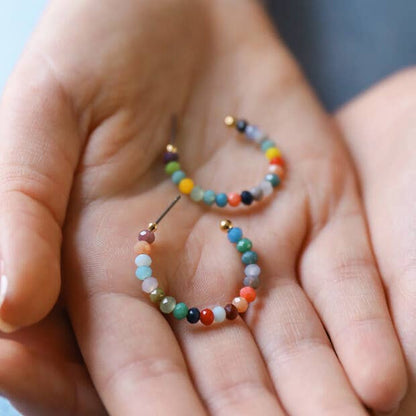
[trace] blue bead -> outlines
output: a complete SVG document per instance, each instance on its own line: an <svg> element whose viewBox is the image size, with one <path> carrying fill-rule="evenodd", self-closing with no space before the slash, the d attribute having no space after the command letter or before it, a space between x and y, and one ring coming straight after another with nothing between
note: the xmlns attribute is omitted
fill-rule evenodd
<svg viewBox="0 0 416 416"><path fill-rule="evenodd" d="M248 139L252 140L256 140L260 139L263 135L263 134L257 126L249 125L248 125L245 130L245 133Z"/></svg>
<svg viewBox="0 0 416 416"><path fill-rule="evenodd" d="M278 175L277 175L273 173L270 173L266 175L265 178L266 181L270 182L273 187L277 187L280 183L281 181Z"/></svg>
<svg viewBox="0 0 416 416"><path fill-rule="evenodd" d="M231 243L236 243L242 238L243 234L242 230L240 228L236 227L235 228L231 228L228 232L228 238Z"/></svg>
<svg viewBox="0 0 416 416"><path fill-rule="evenodd" d="M258 259L257 253L253 251L246 251L242 256L241 258L243 263L247 265L256 263Z"/></svg>
<svg viewBox="0 0 416 416"><path fill-rule="evenodd" d="M227 195L224 193L220 193L216 195L216 202L217 206L222 207L226 206L228 201Z"/></svg>
<svg viewBox="0 0 416 416"><path fill-rule="evenodd" d="M273 141L269 140L265 140L261 145L261 150L264 152L266 152L269 148L276 147L276 145Z"/></svg>
<svg viewBox="0 0 416 416"><path fill-rule="evenodd" d="M173 183L178 184L179 184L180 181L186 177L186 175L184 171L178 170L173 173L171 177Z"/></svg>
<svg viewBox="0 0 416 416"><path fill-rule="evenodd" d="M139 266L136 270L136 277L141 280L145 280L147 278L152 276L152 269L148 266Z"/></svg>
<svg viewBox="0 0 416 416"><path fill-rule="evenodd" d="M208 190L204 192L203 200L205 204L210 205L211 205L215 202L216 196L215 192L211 190Z"/></svg>

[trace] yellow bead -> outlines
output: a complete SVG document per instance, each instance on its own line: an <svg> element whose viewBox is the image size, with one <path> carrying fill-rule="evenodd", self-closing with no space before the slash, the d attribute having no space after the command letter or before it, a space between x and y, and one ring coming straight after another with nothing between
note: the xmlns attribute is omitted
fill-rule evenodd
<svg viewBox="0 0 416 416"><path fill-rule="evenodd" d="M194 186L194 183L192 179L188 178L185 178L181 180L179 184L179 191L184 194L190 194Z"/></svg>
<svg viewBox="0 0 416 416"><path fill-rule="evenodd" d="M267 149L265 153L266 156L268 160L272 160L275 157L281 157L281 153L279 149L275 147L270 147L272 148Z"/></svg>

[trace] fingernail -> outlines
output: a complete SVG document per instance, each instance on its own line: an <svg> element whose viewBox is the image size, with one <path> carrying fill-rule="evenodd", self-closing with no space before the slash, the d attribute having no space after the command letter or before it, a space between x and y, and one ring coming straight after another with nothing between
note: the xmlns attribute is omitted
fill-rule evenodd
<svg viewBox="0 0 416 416"><path fill-rule="evenodd" d="M8 280L6 275L5 274L4 265L4 261L0 259L0 309L3 304L6 297L8 285ZM18 329L18 328L11 325L5 322L0 318L0 331L4 332L5 333L9 333L14 331Z"/></svg>

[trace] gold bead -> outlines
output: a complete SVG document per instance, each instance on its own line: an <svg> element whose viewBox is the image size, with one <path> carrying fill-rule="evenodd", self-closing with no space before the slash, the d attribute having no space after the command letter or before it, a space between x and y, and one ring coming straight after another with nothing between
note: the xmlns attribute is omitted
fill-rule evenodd
<svg viewBox="0 0 416 416"><path fill-rule="evenodd" d="M220 225L220 230L227 231L234 227L233 226L231 221L227 219L223 219L225 220L221 220Z"/></svg>
<svg viewBox="0 0 416 416"><path fill-rule="evenodd" d="M155 223L149 223L148 228L149 231L156 231L157 229L157 224Z"/></svg>
<svg viewBox="0 0 416 416"><path fill-rule="evenodd" d="M227 125L225 126L231 127L235 126L236 122L235 118L229 115L225 117L224 122Z"/></svg>
<svg viewBox="0 0 416 416"><path fill-rule="evenodd" d="M166 147L167 152L172 153L177 153L178 151L177 147L171 144L168 144Z"/></svg>

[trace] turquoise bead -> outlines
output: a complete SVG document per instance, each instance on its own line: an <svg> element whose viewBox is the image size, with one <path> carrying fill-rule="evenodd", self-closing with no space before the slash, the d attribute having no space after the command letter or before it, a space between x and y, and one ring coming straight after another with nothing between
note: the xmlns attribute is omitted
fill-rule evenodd
<svg viewBox="0 0 416 416"><path fill-rule="evenodd" d="M226 206L228 201L227 195L224 193L220 193L216 195L216 199L215 201L217 205L217 206L222 207Z"/></svg>
<svg viewBox="0 0 416 416"><path fill-rule="evenodd" d="M264 152L266 152L269 148L276 147L276 145L273 141L269 140L265 140L261 145L261 150Z"/></svg>
<svg viewBox="0 0 416 416"><path fill-rule="evenodd" d="M242 256L241 258L243 263L247 265L256 263L258 259L257 253L253 251L246 251Z"/></svg>
<svg viewBox="0 0 416 416"><path fill-rule="evenodd" d="M193 201L198 202L202 200L204 195L204 193L203 189L198 186L194 186L190 194L190 197Z"/></svg>
<svg viewBox="0 0 416 416"><path fill-rule="evenodd" d="M241 229L237 227L232 227L228 232L228 238L231 243L236 243L242 238L243 234Z"/></svg>
<svg viewBox="0 0 416 416"><path fill-rule="evenodd" d="M178 184L179 184L180 181L186 177L186 173L181 170L178 170L173 173L171 177L173 183Z"/></svg>
<svg viewBox="0 0 416 416"><path fill-rule="evenodd" d="M215 192L211 190L206 190L208 191L205 191L203 198L204 203L208 205L212 205L215 202L216 196Z"/></svg>
<svg viewBox="0 0 416 416"><path fill-rule="evenodd" d="M188 308L186 304L182 302L178 303L177 303L173 311L173 315L177 320L183 319L187 316L188 312Z"/></svg>
<svg viewBox="0 0 416 416"><path fill-rule="evenodd" d="M280 183L281 182L279 176L274 173L270 173L266 175L264 179L269 182L270 182L273 187L277 187Z"/></svg>
<svg viewBox="0 0 416 416"><path fill-rule="evenodd" d="M139 266L136 270L136 277L141 280L145 280L147 278L152 276L152 269L148 266Z"/></svg>
<svg viewBox="0 0 416 416"><path fill-rule="evenodd" d="M249 239L245 238L241 238L237 243L236 247L239 252L244 253L252 249L252 243Z"/></svg>

